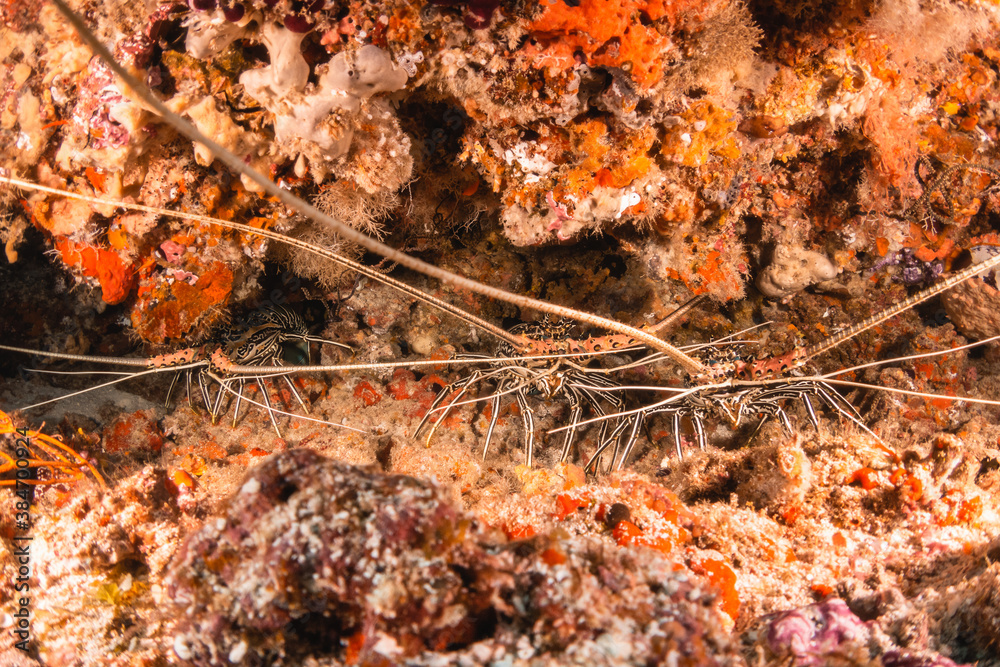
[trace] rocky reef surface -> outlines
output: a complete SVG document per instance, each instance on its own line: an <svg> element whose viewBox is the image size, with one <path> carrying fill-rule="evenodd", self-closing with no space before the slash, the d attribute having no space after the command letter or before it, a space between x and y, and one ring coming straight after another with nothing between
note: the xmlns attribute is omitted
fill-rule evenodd
<svg viewBox="0 0 1000 667"><path fill-rule="evenodd" d="M219 341L250 327L260 306L288 306L315 335L351 346L353 353L314 343L305 357L343 365L403 360L411 366L302 373L244 388L297 417L232 405L213 424L196 387L168 390L172 373L157 373L70 397L103 377L44 375L27 369L92 372L108 368L0 351L0 591L3 664L828 665L938 666L1000 663L1000 408L945 397L1000 398L997 344L853 370L841 379L927 395L839 387L865 427L843 409L791 400L758 430L756 413L735 424L717 413L705 419L703 451L692 419L649 418L623 471L586 471L600 427L586 426L564 462L558 428L574 419L573 405L533 389L524 399L462 404L416 436L439 391L470 371L414 362L493 352L497 344L473 326L298 248L215 226L23 189L0 188L0 342L41 351L142 358ZM758 358L821 340L1000 250L998 119L1000 100L1000 7L986 0L811 2L703 0L444 0L409 2L262 0L131 3L70 2L119 60L173 109L263 174L344 222L437 265L498 287L640 326L654 324L697 293L709 296L663 337L678 345L702 345L748 329ZM0 168L4 175L71 192L237 221L331 248L504 327L540 316L391 267L267 196L166 124L96 59L52 5L24 0L0 2ZM830 373L867 363L955 347L1000 334L996 273L992 271L816 357L803 372ZM632 386L684 387L684 374L663 363L641 365L621 379ZM32 490L17 495L18 428L29 433ZM19 549L30 535L30 596L21 604ZM535 460L525 467L524 407L534 414ZM30 643L16 647L21 608L30 609ZM722 362L720 348L697 353Z"/></svg>

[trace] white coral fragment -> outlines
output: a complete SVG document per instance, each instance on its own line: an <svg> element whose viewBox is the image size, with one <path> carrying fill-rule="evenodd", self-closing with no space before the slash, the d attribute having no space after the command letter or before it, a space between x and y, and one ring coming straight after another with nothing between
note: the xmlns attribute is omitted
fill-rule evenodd
<svg viewBox="0 0 1000 667"><path fill-rule="evenodd" d="M838 268L822 253L780 244L775 250L772 262L759 275L756 282L758 289L769 298L785 298L813 284L833 279L839 274Z"/></svg>
<svg viewBox="0 0 1000 667"><path fill-rule="evenodd" d="M254 17L248 13L239 22L233 22L226 19L222 10L218 8L212 11L197 11L189 12L183 22L188 30L185 42L185 50L191 56L198 59L204 59L212 57L224 51L236 40L247 34L247 27Z"/></svg>
<svg viewBox="0 0 1000 667"><path fill-rule="evenodd" d="M240 81L245 87L248 94L266 104L273 104L294 92L299 92L305 89L309 73L309 67L301 53L301 45L304 35L292 32L274 24L265 24L262 28L261 38L267 49L272 63L266 67L244 72L240 77Z"/></svg>
<svg viewBox="0 0 1000 667"><path fill-rule="evenodd" d="M377 93L398 91L405 87L408 77L406 71L393 63L391 57L379 47L372 45L366 45L353 54L343 51L330 61L328 72L320 78L320 89L327 88L348 98L343 107L356 112L360 107L360 101L366 100Z"/></svg>
<svg viewBox="0 0 1000 667"><path fill-rule="evenodd" d="M262 30L262 38L271 58L271 65L243 73L239 79L248 93L275 115L275 149L279 153L296 160L305 155L315 180L319 183L335 162L348 154L357 128L366 119L362 107L375 94L401 90L408 80L407 72L393 62L389 54L370 44L354 52L343 52L334 57L314 85L308 83L309 67L300 51L303 36L272 24L266 24ZM393 135L397 125L394 114L381 113L385 132ZM399 159L410 160L406 154Z"/></svg>
<svg viewBox="0 0 1000 667"><path fill-rule="evenodd" d="M554 169L556 165L543 154L535 152L537 147L533 144L526 142L521 142L509 149L503 150L497 142L491 142L491 146L495 154L499 155L509 166L516 162L524 174L524 182L528 184L535 183Z"/></svg>

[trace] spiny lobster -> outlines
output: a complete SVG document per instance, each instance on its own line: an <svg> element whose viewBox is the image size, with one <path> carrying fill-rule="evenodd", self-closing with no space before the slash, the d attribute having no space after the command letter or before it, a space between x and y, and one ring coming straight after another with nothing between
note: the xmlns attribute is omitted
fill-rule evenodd
<svg viewBox="0 0 1000 667"><path fill-rule="evenodd" d="M255 311L238 327L228 327L218 335L218 340L208 358L220 353L235 364L253 366L283 366L287 345L304 346L304 357L310 358L309 344L313 342L335 346L350 350L350 346L330 340L310 335L303 319L295 311L283 306L268 305ZM288 389L305 412L310 411L286 373L243 376L218 379L210 372L210 364L198 369L196 376L203 403L215 423L222 412L222 401L225 395L235 395L235 405L233 409L233 427L237 422L245 384L249 381L254 382L262 389L261 396L275 432L281 437L270 398L262 383L265 377L281 377ZM189 405L191 401L191 380L194 368L175 374L166 399L168 405L179 378L184 374ZM209 384L215 380L219 386L214 399L210 398ZM201 355L206 354L206 345L199 349ZM230 384L237 385L234 391Z"/></svg>

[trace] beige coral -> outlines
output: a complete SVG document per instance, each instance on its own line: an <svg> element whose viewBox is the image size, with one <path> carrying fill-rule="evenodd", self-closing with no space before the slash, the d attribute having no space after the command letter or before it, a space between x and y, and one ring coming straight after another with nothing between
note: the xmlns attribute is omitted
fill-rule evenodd
<svg viewBox="0 0 1000 667"><path fill-rule="evenodd" d="M958 329L968 337L979 340L1000 335L1000 291L978 278L973 278L945 292L941 297L941 302L947 313Z"/></svg>
<svg viewBox="0 0 1000 667"><path fill-rule="evenodd" d="M775 251L772 262L759 274L756 283L759 290L769 298L785 298L813 284L835 278L839 272L838 268L822 253L780 244Z"/></svg>

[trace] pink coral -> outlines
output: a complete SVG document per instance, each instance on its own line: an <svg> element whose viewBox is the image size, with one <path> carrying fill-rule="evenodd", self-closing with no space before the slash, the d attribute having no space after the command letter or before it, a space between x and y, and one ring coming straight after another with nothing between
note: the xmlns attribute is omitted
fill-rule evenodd
<svg viewBox="0 0 1000 667"><path fill-rule="evenodd" d="M769 623L767 631L768 646L774 655L784 658L791 658L795 665L803 667L828 664L828 659L831 654L843 655L847 645L865 645L869 636L869 628L852 613L843 600L833 599L826 602L777 614Z"/></svg>

